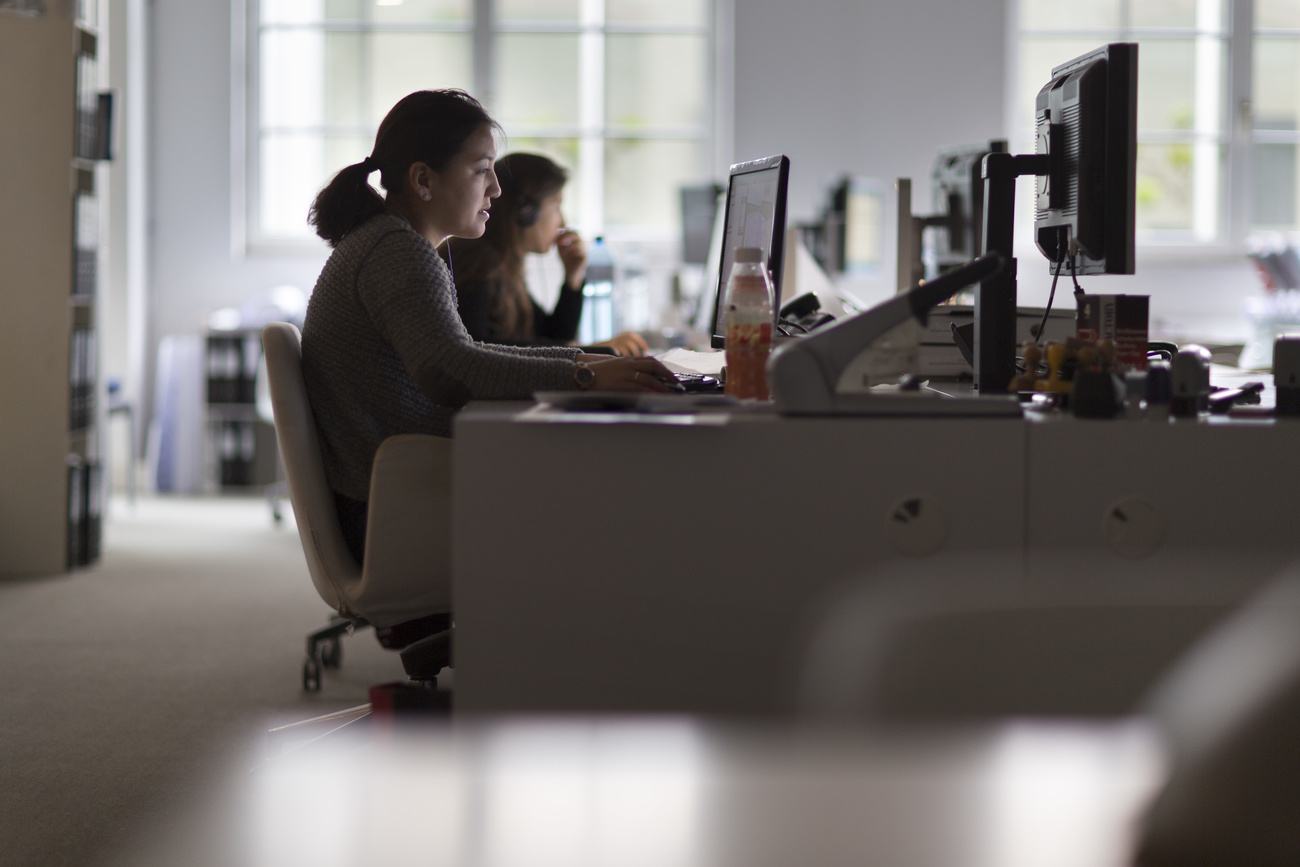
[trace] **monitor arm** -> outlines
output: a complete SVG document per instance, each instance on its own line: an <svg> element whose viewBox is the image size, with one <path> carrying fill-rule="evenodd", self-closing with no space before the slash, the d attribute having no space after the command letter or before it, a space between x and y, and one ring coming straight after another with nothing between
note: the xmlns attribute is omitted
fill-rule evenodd
<svg viewBox="0 0 1300 867"><path fill-rule="evenodd" d="M1014 255L1014 207L1016 178L1027 175L1047 175L1051 167L1049 155L1043 154L1013 156L1008 153L989 153L983 160L981 175L985 188L981 255L1000 254L1007 262L1007 266L984 278L976 295L974 351L975 386L981 394L1006 393L1015 374L1017 286L1017 264Z"/></svg>
<svg viewBox="0 0 1300 867"><path fill-rule="evenodd" d="M777 407L780 411L800 414L835 413L842 398L858 403L873 399L845 381L845 376L855 369L854 361L876 341L899 324L913 319L925 325L932 307L970 285L997 273L1003 268L1004 258L995 252L945 274L859 314L777 347L768 363L768 378Z"/></svg>

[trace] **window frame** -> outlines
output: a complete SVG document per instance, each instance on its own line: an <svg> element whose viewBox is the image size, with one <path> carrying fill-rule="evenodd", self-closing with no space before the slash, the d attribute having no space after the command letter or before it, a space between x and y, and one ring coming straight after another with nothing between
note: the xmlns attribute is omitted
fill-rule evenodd
<svg viewBox="0 0 1300 867"><path fill-rule="evenodd" d="M1237 259L1252 228L1250 209L1251 159L1254 138L1250 109L1254 30L1253 25L1253 0L1225 0L1224 30L1215 36L1222 39L1225 52L1218 141L1224 149L1216 236L1211 240L1197 240L1189 230L1183 238L1173 231L1137 234L1137 251L1143 261L1186 261L1190 259ZM1194 37L1199 31L1195 28L1163 28L1131 27L1071 31L1031 30L1020 26L1021 0L1007 0L1008 48L1006 58L1005 114L1009 128L1020 113L1020 59L1022 39L1037 37L1097 38L1099 46L1107 41ZM1173 139L1164 132L1138 133L1139 143ZM1196 142L1194 129L1191 135L1177 137L1178 141ZM1007 129L1014 142L1023 130Z"/></svg>
<svg viewBox="0 0 1300 867"><path fill-rule="evenodd" d="M702 0L706 5L705 23L699 26L596 24L588 22L498 22L494 14L495 0L472 0L471 23L415 25L406 30L470 33L473 92L492 113L495 101L494 60L495 36L504 33L574 33L595 35L601 42L599 125L550 125L518 130L507 127L507 149L510 136L533 138L574 138L600 154L598 161L583 157L573 171L582 174L584 195L582 231L616 240L667 242L677 233L673 226L605 226L604 143L616 139L698 141L700 155L697 170L701 178L713 177L727 163L731 145L732 85L730 69L732 0ZM643 33L704 35L706 43L705 118L698 127L621 129L605 122L604 88L606 77L603 49L605 36ZM232 53L232 202L232 255L324 255L328 250L317 238L297 238L268 234L260 227L262 137L260 80L260 0L233 0ZM338 22L320 27L326 30L365 31L353 22ZM583 6L593 6L593 0L583 0ZM593 198L598 206L592 219ZM605 0L594 0L603 9Z"/></svg>

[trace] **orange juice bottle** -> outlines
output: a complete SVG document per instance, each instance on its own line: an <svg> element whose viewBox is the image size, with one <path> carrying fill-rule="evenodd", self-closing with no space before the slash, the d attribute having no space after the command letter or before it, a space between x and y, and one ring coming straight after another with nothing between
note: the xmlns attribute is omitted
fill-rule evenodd
<svg viewBox="0 0 1300 867"><path fill-rule="evenodd" d="M766 375L766 363L771 350L773 327L773 291L760 248L741 247L736 249L726 294L726 328L725 349L727 370L725 392L738 398L769 399L769 393Z"/></svg>

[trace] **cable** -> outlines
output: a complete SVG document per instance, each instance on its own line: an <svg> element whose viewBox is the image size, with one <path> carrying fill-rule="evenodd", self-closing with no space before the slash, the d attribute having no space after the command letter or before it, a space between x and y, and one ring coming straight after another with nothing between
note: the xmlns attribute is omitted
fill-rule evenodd
<svg viewBox="0 0 1300 867"><path fill-rule="evenodd" d="M1077 280L1075 265L1075 257L1071 256L1070 260L1071 268L1071 275L1076 299L1084 295L1085 293Z"/></svg>
<svg viewBox="0 0 1300 867"><path fill-rule="evenodd" d="M1036 342L1042 342L1043 334L1050 311L1053 303L1058 279L1064 264L1064 255L1058 262L1051 286L1049 297L1043 316L1036 334L1034 335Z"/></svg>

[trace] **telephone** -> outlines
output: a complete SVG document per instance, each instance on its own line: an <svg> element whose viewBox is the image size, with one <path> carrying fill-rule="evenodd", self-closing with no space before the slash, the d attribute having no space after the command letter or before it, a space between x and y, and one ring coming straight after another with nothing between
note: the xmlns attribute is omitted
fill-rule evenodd
<svg viewBox="0 0 1300 867"><path fill-rule="evenodd" d="M798 296L780 306L778 326L788 337L810 332L819 327L835 321L834 316L820 309L820 302L815 293L809 292Z"/></svg>

